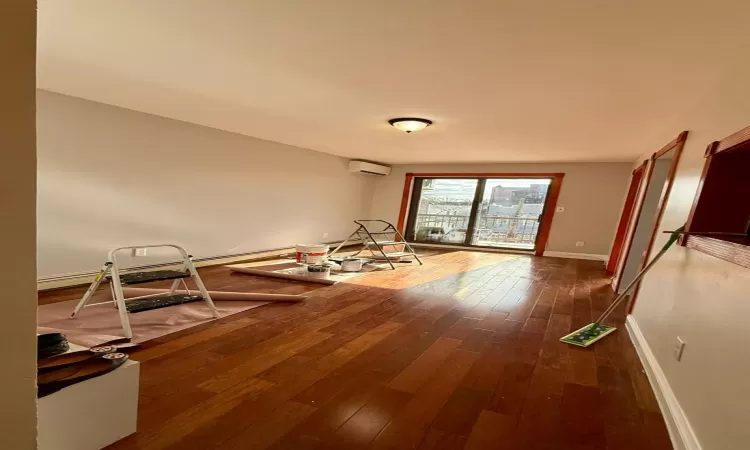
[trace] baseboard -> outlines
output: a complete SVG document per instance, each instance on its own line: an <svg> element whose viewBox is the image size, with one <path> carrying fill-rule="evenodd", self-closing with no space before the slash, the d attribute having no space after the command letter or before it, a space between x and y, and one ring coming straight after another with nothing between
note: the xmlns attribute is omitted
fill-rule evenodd
<svg viewBox="0 0 750 450"><path fill-rule="evenodd" d="M594 254L579 253L569 252L565 252L545 251L543 256L548 257L554 257L576 259L595 260L608 261L608 255Z"/></svg>
<svg viewBox="0 0 750 450"><path fill-rule="evenodd" d="M496 249L484 247L474 247L457 245L443 244L430 244L409 242L409 244L414 247L429 248L452 249L484 252L517 254L530 255L534 255L532 250L499 249L501 248ZM604 261L608 260L609 255L589 254L581 253L545 251L543 256L548 257L554 257L578 259Z"/></svg>
<svg viewBox="0 0 750 450"><path fill-rule="evenodd" d="M529 250L520 250L500 248L476 247L458 245L444 244L432 244L409 242L409 246L420 248L428 248L462 250L479 252L498 253L520 254L525 255L533 255L533 251Z"/></svg>
<svg viewBox="0 0 750 450"><path fill-rule="evenodd" d="M192 259L196 268L253 261L260 259L270 258L284 256L294 254L296 251L295 247L286 247L277 249L230 255L222 255ZM37 278L37 290L42 291L91 284L99 271L90 271L84 272L43 277ZM178 262L171 263L167 263L138 267L132 267L131 269L141 270L162 269L177 269L181 266ZM328 243L333 249L341 243L341 241ZM363 241L353 240L350 244L358 244Z"/></svg>
<svg viewBox="0 0 750 450"><path fill-rule="evenodd" d="M643 365L650 383L655 394L675 450L701 450L702 448L684 412L680 406L667 380L633 316L629 315L626 321L626 328Z"/></svg>

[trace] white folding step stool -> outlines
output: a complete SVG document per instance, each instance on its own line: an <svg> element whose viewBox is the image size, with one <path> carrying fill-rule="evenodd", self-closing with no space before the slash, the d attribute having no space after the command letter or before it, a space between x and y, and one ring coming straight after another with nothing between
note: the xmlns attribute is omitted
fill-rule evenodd
<svg viewBox="0 0 750 450"><path fill-rule="evenodd" d="M355 257L365 250L368 250L372 256L380 255L390 266L394 271L395 269L393 262L405 257L413 257L420 265L424 265L413 249L394 225L386 221L371 219L360 219L354 221L359 227L345 240L329 254L329 258L355 238L362 241L362 248L351 256ZM385 246L404 245L404 251L396 252L385 252ZM375 226L375 229L369 229ZM373 247L377 252L373 251Z"/></svg>
<svg viewBox="0 0 750 450"><path fill-rule="evenodd" d="M216 319L220 316L193 263L191 257L182 246L171 244L120 247L109 252L108 259L70 316L71 319L75 318L82 308L99 305L114 303L117 308L125 337L133 338L129 320L128 313L132 313L203 300ZM122 273L116 258L118 252L147 248L162 248L165 247L174 248L180 253L183 263L181 270L162 270ZM174 280L168 292L135 297L125 299L122 287L126 285L139 284L164 280ZM88 304L93 295L105 277L109 280L113 301ZM191 294L183 279L189 277L193 279L201 294L197 295ZM185 285L187 295L174 293L181 282Z"/></svg>

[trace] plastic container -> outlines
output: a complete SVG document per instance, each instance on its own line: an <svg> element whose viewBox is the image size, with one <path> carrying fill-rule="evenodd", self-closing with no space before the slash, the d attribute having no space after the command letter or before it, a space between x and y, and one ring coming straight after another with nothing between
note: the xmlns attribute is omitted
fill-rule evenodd
<svg viewBox="0 0 750 450"><path fill-rule="evenodd" d="M296 247L296 260L298 263L313 264L321 264L325 262L326 256L329 249L329 245L325 244L314 245L306 244L298 244Z"/></svg>
<svg viewBox="0 0 750 450"><path fill-rule="evenodd" d="M327 279L330 274L330 267L322 265L307 265L307 271L308 271L307 275L311 277Z"/></svg>
<svg viewBox="0 0 750 450"><path fill-rule="evenodd" d="M341 272L358 272L362 270L363 262L361 259L355 258L344 258L341 263Z"/></svg>

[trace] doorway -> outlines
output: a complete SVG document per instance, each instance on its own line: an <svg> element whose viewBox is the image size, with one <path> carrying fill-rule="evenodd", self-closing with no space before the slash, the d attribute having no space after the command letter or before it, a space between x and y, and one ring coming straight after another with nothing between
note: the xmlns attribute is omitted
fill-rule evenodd
<svg viewBox="0 0 750 450"><path fill-rule="evenodd" d="M409 213L406 225L405 236L408 241L426 244L443 244L473 247L536 251L539 247L543 217L547 214L553 177L522 178L518 177L426 177L414 177Z"/></svg>
<svg viewBox="0 0 750 450"><path fill-rule="evenodd" d="M613 289L618 293L622 293L646 265L655 239L672 185L684 144L687 137L687 132L682 132L677 138L652 155L646 168L643 187L639 192L640 203L636 209L628 232L629 236L623 255L620 259L613 282ZM630 297L628 312L632 309L637 289Z"/></svg>
<svg viewBox="0 0 750 450"><path fill-rule="evenodd" d="M613 274L616 269L625 243L625 239L628 234L631 222L635 209L635 203L637 199L648 163L647 159L643 164L633 171L631 181L619 222L615 237L606 268L607 273Z"/></svg>

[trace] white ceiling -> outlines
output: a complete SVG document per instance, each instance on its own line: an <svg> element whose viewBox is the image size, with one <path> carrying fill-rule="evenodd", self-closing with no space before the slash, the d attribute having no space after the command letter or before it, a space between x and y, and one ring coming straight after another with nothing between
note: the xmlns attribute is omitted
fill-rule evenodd
<svg viewBox="0 0 750 450"><path fill-rule="evenodd" d="M83 98L338 155L390 163L447 162L628 161L669 141L690 124L680 123L680 114L730 76L731 56L747 54L746 24L739 22L750 10L749 1L581 0L562 1L458 0L127 0L39 0L39 87ZM387 118L412 115L432 119L436 124L421 132L407 135L387 125Z"/></svg>

